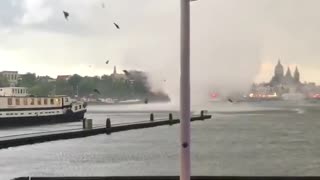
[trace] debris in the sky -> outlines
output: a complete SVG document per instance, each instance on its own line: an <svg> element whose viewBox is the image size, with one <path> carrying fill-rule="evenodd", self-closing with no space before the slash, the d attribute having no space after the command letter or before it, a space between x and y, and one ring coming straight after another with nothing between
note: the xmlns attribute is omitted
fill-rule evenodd
<svg viewBox="0 0 320 180"><path fill-rule="evenodd" d="M109 60L108 61L107 59L106 64L109 64Z"/></svg>
<svg viewBox="0 0 320 180"><path fill-rule="evenodd" d="M98 94L101 94L99 90L97 89L92 90Z"/></svg>
<svg viewBox="0 0 320 180"><path fill-rule="evenodd" d="M68 12L64 11L63 12L64 16L66 20L68 20L69 14Z"/></svg>
<svg viewBox="0 0 320 180"><path fill-rule="evenodd" d="M231 103L233 103L233 100L229 98L228 97L228 101Z"/></svg>
<svg viewBox="0 0 320 180"><path fill-rule="evenodd" d="M127 71L127 70L123 70L123 71L127 77L128 76L131 74Z"/></svg>
<svg viewBox="0 0 320 180"><path fill-rule="evenodd" d="M119 29L120 29L120 27L117 23L113 23L116 28Z"/></svg>
<svg viewBox="0 0 320 180"><path fill-rule="evenodd" d="M147 104L148 104L148 100L149 102L148 98L145 98L144 103Z"/></svg>

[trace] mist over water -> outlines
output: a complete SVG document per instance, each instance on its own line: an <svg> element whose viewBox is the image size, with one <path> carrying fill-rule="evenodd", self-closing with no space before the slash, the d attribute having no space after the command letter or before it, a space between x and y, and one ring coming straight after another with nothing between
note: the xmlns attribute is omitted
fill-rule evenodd
<svg viewBox="0 0 320 180"><path fill-rule="evenodd" d="M260 46L258 34L259 28L254 21L253 16L254 7L248 7L246 2L229 1L222 3L219 1L203 1L200 3L192 3L191 22L191 87L192 104L200 105L206 103L209 99L209 94L213 92L218 92L222 95L227 95L236 92L246 92L249 88L259 70L260 64L259 58ZM134 48L129 48L126 52L126 58L131 60L125 61L128 65L147 71L152 88L156 91L162 90L169 94L173 104L178 104L179 100L180 58L179 11L171 11L162 14L162 19L168 18L164 21L157 21L157 17L154 21L148 21L149 27L139 43L134 43ZM175 4L175 8L179 10L179 4ZM143 30L138 28L137 32Z"/></svg>

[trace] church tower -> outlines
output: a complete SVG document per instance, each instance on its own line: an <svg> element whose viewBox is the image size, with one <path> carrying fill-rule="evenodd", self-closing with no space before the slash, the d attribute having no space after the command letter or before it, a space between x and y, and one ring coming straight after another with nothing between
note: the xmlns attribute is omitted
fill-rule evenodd
<svg viewBox="0 0 320 180"><path fill-rule="evenodd" d="M284 80L284 83L288 85L290 85L294 83L294 82L291 72L290 68L288 67Z"/></svg>
<svg viewBox="0 0 320 180"><path fill-rule="evenodd" d="M285 77L285 78L290 79L292 79L291 71L289 67L288 67Z"/></svg>
<svg viewBox="0 0 320 180"><path fill-rule="evenodd" d="M280 61L280 60L279 58L278 63L275 68L275 75L274 75L278 80L279 78L279 80L283 78L284 74L284 70L282 65Z"/></svg>
<svg viewBox="0 0 320 180"><path fill-rule="evenodd" d="M294 79L295 83L300 83L300 74L297 66L294 73Z"/></svg>
<svg viewBox="0 0 320 180"><path fill-rule="evenodd" d="M117 73L116 66L114 66L114 69L113 74L116 75Z"/></svg>

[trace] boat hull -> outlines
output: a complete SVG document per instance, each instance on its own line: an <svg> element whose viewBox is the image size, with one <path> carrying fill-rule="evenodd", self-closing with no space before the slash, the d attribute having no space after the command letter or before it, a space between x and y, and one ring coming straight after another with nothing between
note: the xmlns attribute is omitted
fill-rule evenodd
<svg viewBox="0 0 320 180"><path fill-rule="evenodd" d="M83 119L86 112L86 110L83 110L85 111L81 111L72 113L63 114L48 116L43 116L23 117L12 117L0 118L0 128L7 127L18 127L35 125L46 124L52 124L59 123L74 122L79 121Z"/></svg>

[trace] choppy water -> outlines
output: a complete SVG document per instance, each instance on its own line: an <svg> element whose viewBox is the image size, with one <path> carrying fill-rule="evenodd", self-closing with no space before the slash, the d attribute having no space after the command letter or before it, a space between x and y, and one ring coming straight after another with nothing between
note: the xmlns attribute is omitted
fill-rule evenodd
<svg viewBox="0 0 320 180"><path fill-rule="evenodd" d="M215 117L211 120L192 123L192 170L194 175L320 175L320 106L314 104L280 103L270 102L266 103L244 103L234 104L214 103L206 106ZM43 143L0 150L0 179L8 179L19 176L66 176L139 175L179 175L179 148L178 143L179 125L116 133L109 136L101 135L84 138ZM161 105L150 105L146 108L134 106L115 107L111 106L90 107L88 117L94 119L96 124L103 123L107 115L115 123L138 121L148 119L149 113L157 111L156 115L159 119L167 117L171 106L163 104ZM82 125L79 123L70 123L66 125L58 125L6 130L0 132L0 136L15 133L20 133L49 130L61 128L68 128ZM202 107L194 107L196 111Z"/></svg>

